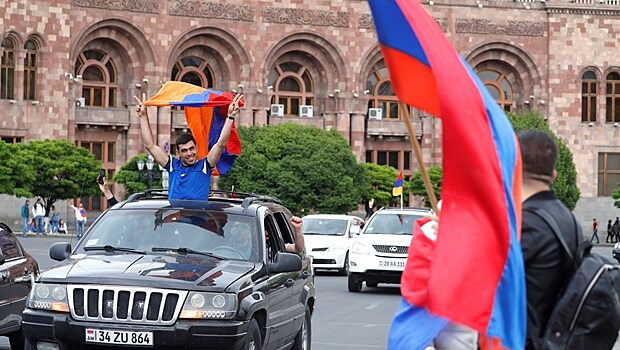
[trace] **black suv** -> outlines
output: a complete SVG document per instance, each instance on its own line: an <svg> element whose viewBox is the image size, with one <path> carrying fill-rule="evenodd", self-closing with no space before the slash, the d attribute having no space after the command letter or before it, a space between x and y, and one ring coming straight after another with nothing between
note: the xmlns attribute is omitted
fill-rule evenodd
<svg viewBox="0 0 620 350"><path fill-rule="evenodd" d="M276 198L236 192L212 191L208 201L168 201L166 191L154 190L134 195L106 211L96 220L72 251L70 243L56 243L50 249L50 257L62 262L42 273L36 281L25 311L23 325L27 348L66 349L99 349L135 347L165 349L310 349L311 339L311 318L315 301L314 279L310 258L285 252L285 243L293 243L294 235L290 220L291 214Z"/></svg>
<svg viewBox="0 0 620 350"><path fill-rule="evenodd" d="M24 348L24 340L21 326L22 318L22 313L26 305L27 298L30 292L34 277L39 273L39 268L35 259L26 252L9 227L0 221L0 335L9 337L11 349L15 350Z"/></svg>

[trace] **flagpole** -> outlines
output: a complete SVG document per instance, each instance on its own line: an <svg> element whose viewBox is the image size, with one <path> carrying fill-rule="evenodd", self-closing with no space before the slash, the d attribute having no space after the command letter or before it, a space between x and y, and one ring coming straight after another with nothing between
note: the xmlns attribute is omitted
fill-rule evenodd
<svg viewBox="0 0 620 350"><path fill-rule="evenodd" d="M401 210L403 209L403 193L401 192L400 198L400 202Z"/></svg>
<svg viewBox="0 0 620 350"><path fill-rule="evenodd" d="M423 178L424 183L431 207L436 215L439 215L439 211L437 205L437 200L431 184L429 176L423 160L421 148L417 139L414 132L410 117L408 104L407 105L399 101L400 110L401 109L403 114L408 131L409 135L410 142L413 148L420 171ZM402 194L401 196L401 204L402 202Z"/></svg>

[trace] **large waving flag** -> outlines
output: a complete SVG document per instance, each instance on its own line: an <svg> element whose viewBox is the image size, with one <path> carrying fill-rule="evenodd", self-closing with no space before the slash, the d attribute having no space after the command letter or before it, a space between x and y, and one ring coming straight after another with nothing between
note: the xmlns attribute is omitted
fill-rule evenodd
<svg viewBox="0 0 620 350"><path fill-rule="evenodd" d="M228 110L228 106L233 100L236 94L208 89L184 82L174 81L167 81L156 95L144 102L147 106L181 106L185 107L186 120L197 143L198 159L204 158L219 138ZM229 140L214 170L213 175L226 174L231 168L235 160L241 152L241 145L235 125L233 125ZM240 108L244 103L243 99L239 102Z"/></svg>
<svg viewBox="0 0 620 350"><path fill-rule="evenodd" d="M524 349L526 330L526 302L524 268L519 241L521 206L520 194L521 178L521 163L518 144L508 119L469 66L462 60L433 19L417 0L369 0L384 58L389 70L394 90L401 101L441 118L443 150L442 206L437 240L432 249L431 259L423 253L414 235L401 285L403 299L390 331L388 349L423 349L449 320L470 327L512 349ZM414 267L427 263L427 269Z"/></svg>

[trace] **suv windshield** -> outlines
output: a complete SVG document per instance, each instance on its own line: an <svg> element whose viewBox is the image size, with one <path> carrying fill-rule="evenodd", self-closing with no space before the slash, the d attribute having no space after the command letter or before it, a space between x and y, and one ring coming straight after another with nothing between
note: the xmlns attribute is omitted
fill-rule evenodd
<svg viewBox="0 0 620 350"><path fill-rule="evenodd" d="M107 212L102 220L98 220L78 248L78 252L90 254L97 254L113 252L121 252L128 253L138 251L149 253L160 252L182 254L196 254L212 256L218 258L257 261L260 247L257 237L255 220L248 216L228 214L220 211L199 210L195 209L165 209L112 210Z"/></svg>
<svg viewBox="0 0 620 350"><path fill-rule="evenodd" d="M413 226L415 221L424 217L424 215L419 215L403 213L395 213L383 212L375 214L366 226L363 234L398 234L411 235L413 232Z"/></svg>
<svg viewBox="0 0 620 350"><path fill-rule="evenodd" d="M345 235L347 228L348 220L330 219L308 218L304 218L302 226L302 231L304 235L332 235L341 236Z"/></svg>

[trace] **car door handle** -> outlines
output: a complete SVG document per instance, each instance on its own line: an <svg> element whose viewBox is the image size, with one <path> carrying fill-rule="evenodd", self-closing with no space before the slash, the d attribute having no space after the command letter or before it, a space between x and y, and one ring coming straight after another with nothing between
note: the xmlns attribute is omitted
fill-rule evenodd
<svg viewBox="0 0 620 350"><path fill-rule="evenodd" d="M301 278L304 279L305 279L309 277L310 276L309 272L305 271L303 273L302 271Z"/></svg>
<svg viewBox="0 0 620 350"><path fill-rule="evenodd" d="M294 285L294 280L292 279L287 279L284 284L286 287L290 287Z"/></svg>

